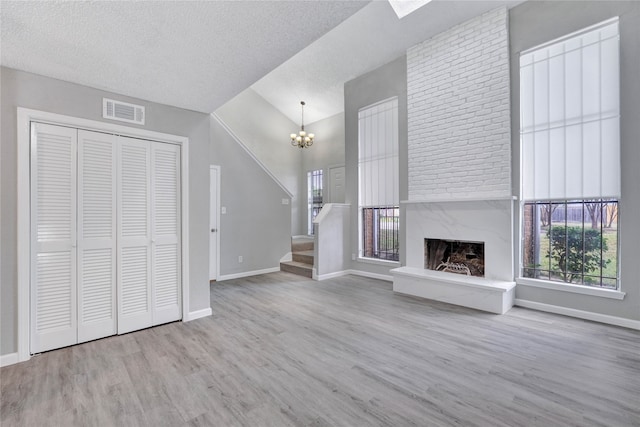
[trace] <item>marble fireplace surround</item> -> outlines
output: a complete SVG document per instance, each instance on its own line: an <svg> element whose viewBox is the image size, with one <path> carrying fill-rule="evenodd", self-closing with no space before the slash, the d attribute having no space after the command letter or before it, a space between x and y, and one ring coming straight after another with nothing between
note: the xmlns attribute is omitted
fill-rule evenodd
<svg viewBox="0 0 640 427"><path fill-rule="evenodd" d="M500 314L504 313L512 307L515 294L513 221L514 197L498 199L480 200L408 201L403 203L406 208L406 266L391 270L394 278L393 287L395 292L427 298ZM424 238L484 242L485 248L485 277L476 277L424 269Z"/></svg>

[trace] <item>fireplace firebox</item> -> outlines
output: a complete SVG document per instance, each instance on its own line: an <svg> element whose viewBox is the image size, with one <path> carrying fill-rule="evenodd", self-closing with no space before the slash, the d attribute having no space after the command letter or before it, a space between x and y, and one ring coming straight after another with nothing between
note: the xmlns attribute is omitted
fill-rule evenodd
<svg viewBox="0 0 640 427"><path fill-rule="evenodd" d="M453 273L480 277L484 277L484 242L478 242L424 238L424 268L426 269Z"/></svg>

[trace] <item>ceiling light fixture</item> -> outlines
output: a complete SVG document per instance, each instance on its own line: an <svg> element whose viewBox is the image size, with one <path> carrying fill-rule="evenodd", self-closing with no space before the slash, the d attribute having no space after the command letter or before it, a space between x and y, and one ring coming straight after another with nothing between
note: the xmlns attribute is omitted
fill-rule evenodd
<svg viewBox="0 0 640 427"><path fill-rule="evenodd" d="M304 111L305 101L300 101L302 113L301 128L298 134L294 133L290 134L291 142L292 146L302 148L307 148L313 145L315 135L312 133L306 133L304 129Z"/></svg>

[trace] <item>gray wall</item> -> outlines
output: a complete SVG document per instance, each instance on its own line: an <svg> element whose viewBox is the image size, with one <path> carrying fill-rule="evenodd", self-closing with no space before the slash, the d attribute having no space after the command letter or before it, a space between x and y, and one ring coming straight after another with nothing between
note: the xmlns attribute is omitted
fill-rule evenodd
<svg viewBox="0 0 640 427"><path fill-rule="evenodd" d="M227 214L220 215L220 274L225 275L265 269L279 266L279 260L291 250L291 205L282 205L282 198L290 198L249 155L225 130L216 120L211 119L211 141L210 152L211 164L221 165L220 181L221 185L221 206L226 207ZM238 263L238 256L243 256L243 263Z"/></svg>
<svg viewBox="0 0 640 427"><path fill-rule="evenodd" d="M306 175L308 171L323 169L323 186L326 196L329 183L329 167L333 166L344 165L345 161L345 130L344 113L340 113L322 120L317 121L305 126L307 131L316 135L314 145L309 149L302 150L302 167L301 171L303 183L302 190L302 196L300 199L299 211L301 216L300 221L306 234L308 219L307 192L307 184ZM325 197L325 203L329 199Z"/></svg>
<svg viewBox="0 0 640 427"><path fill-rule="evenodd" d="M290 145L289 135L299 130L300 124L293 122L253 90L249 88L242 92L219 108L216 113L261 163L293 194L294 198L290 207L292 211L292 221L290 234L297 235L305 226L299 222L301 214L298 210L301 199L306 199L305 188L301 186L301 169L302 150L296 149Z"/></svg>
<svg viewBox="0 0 640 427"><path fill-rule="evenodd" d="M209 308L208 263L208 249L209 125L210 119L209 115L144 101L29 73L3 68L1 75L1 114L2 121L0 153L1 157L1 231L0 255L2 267L0 289L1 303L1 340L0 355L17 351L16 343L17 317L17 264L16 254L17 236L16 232L17 198L17 153L16 128L17 106L98 121L115 122L102 120L102 98L107 97L146 106L146 124L144 129L189 137L190 259L190 311Z"/></svg>
<svg viewBox="0 0 640 427"><path fill-rule="evenodd" d="M358 252L358 114L358 110L368 105L394 96L398 96L398 105L400 176L400 200L407 200L408 196L407 125L407 77L406 56L403 55L395 60L368 73L346 83L344 87L345 105L345 156L346 170L345 175L346 203L351 204L350 241L350 247L345 251L348 258L344 263L354 269L379 274L389 275L390 266L358 261L351 261L351 254ZM401 204L400 213L400 248L404 248L405 234L405 209ZM404 253L400 251L400 263L404 265Z"/></svg>
<svg viewBox="0 0 640 427"><path fill-rule="evenodd" d="M512 146L514 194L519 194L520 173L519 166L519 52L615 16L620 16L621 88L621 162L622 196L620 202L620 248L621 288L627 295L623 301L619 301L591 296L523 286L517 286L516 297L520 299L631 319L640 320L640 263L637 258L640 253L640 222L637 214L640 210L640 192L637 187L640 182L640 145L637 140L640 133L640 2L561 2L557 1L541 2L530 1L510 10Z"/></svg>

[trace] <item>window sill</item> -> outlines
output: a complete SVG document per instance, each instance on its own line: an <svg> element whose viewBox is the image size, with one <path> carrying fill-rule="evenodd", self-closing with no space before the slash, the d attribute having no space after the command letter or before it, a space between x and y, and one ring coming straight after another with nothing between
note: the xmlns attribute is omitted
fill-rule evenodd
<svg viewBox="0 0 640 427"><path fill-rule="evenodd" d="M559 291L588 295L619 300L623 300L626 294L627 293L616 290L605 289L581 285L571 284L573 285L543 280L519 277L516 280L517 285L529 286L534 287Z"/></svg>
<svg viewBox="0 0 640 427"><path fill-rule="evenodd" d="M395 261L383 260L374 258L370 258L358 257L356 261L368 264L373 264L385 266L390 267L399 267L401 262Z"/></svg>

